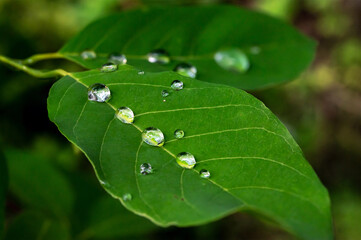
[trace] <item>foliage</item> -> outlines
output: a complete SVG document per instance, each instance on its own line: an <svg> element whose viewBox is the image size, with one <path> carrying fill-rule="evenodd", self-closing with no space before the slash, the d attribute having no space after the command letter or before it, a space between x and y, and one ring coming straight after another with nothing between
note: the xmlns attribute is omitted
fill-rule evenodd
<svg viewBox="0 0 361 240"><path fill-rule="evenodd" d="M204 81L225 84L244 89L251 89L260 88L292 80L310 63L313 57L315 43L281 21L255 12L229 6L166 8L145 9L125 12L101 19L89 25L62 48L59 53L68 59L76 62L89 69L101 67L107 60L109 55L114 52L119 52L126 55L129 64L145 71L158 71L173 70L178 63L187 62L197 67L197 79ZM236 47L245 53L251 65L247 73L242 74L224 69L216 64L214 58L217 51ZM157 49L165 49L170 55L171 63L163 65L155 65L147 61L147 53ZM86 50L92 50L98 55L95 59L85 59L81 58L81 53Z"/></svg>
<svg viewBox="0 0 361 240"><path fill-rule="evenodd" d="M337 91L332 90L332 86L340 83L345 86L359 89L356 79L358 70L357 63L359 43L357 36L352 38L334 38L349 33L352 26L345 19L351 19L352 14L345 15L342 7L334 8L339 4L331 3L323 4L321 8L313 8L315 4L310 1L303 7L296 3L291 5L289 0L279 4L270 5L263 10L285 6L294 9L291 14L282 15L282 10L270 11L281 16L285 16L302 29L320 40L318 60L312 69L299 80L289 85L254 93L258 98L263 100L285 123L304 150L307 157L316 168L326 186L342 186L355 183L358 163L354 159L359 152L357 137L357 131L352 131L357 125L357 112L354 108L350 98L345 98L351 91L342 88ZM10 144L18 139L25 139L18 144L33 148L34 137L44 134L39 126L46 129L50 127L51 139L56 140L52 144L62 142L61 138L56 137L54 130L46 121L44 114L35 116L35 119L44 119L44 121L35 121L35 127L30 133L27 122L21 126L21 120L16 119L8 109L17 109L18 114L24 111L21 92L30 94L25 95L27 102L32 103L32 110L37 112L45 106L34 106L40 101L41 97L35 98L36 94L43 97L50 84L40 87L42 82L30 81L20 74L13 74L1 67L4 84L2 97L8 96L6 102L2 102L2 108L8 104L13 104L5 108L5 116L2 120L6 127L2 129L1 140L6 141ZM60 168L76 176L80 169L87 169L76 150L64 152L58 147L43 153L56 157L50 161L56 161L55 167ZM341 239L352 239L351 234L347 235L351 230L352 220L341 222L336 220L343 216L344 209L338 207L339 211L335 216L336 234ZM79 199L73 208L75 212L87 213L95 206L84 204L91 196ZM40 37L42 44L39 40L35 46L43 47L41 51L54 49L55 43L64 41L60 37L55 41ZM327 21L333 17L321 17L325 15L332 15L334 13L343 17L340 30L334 35L334 23L327 25ZM248 232L242 232L248 236L253 236L267 232L266 228L254 229L250 226ZM79 233L85 228L77 221L72 220L71 228ZM6 52L10 55L17 55L16 49L3 47L1 52ZM318 35L309 28L311 23L319 29L326 28ZM320 18L316 19L309 15L300 15L300 11L320 15ZM49 35L56 36L58 28L48 28ZM202 228L191 228L190 230L184 229L176 233L189 233ZM92 191L84 188L89 182L82 182L77 190ZM218 227L231 219L227 217L225 220L219 221L213 225ZM15 96L7 85L11 85L13 90L24 89ZM342 205L344 200L340 199L332 204L336 207ZM10 218L18 213L8 209L7 214ZM337 196L337 189L330 188L333 197ZM11 30L11 25L16 26L17 19L13 19L9 24ZM0 48L7 45L6 37L0 44ZM222 235L227 233L230 238L232 231L230 227L228 232L222 231ZM64 142L60 144L70 150L71 146ZM52 68L51 62L39 65ZM337 101L333 101L332 94L337 94ZM247 223L238 223L242 230ZM353 192L351 198L357 198L357 192ZM353 228L353 236L357 236L357 230ZM41 151L41 143L37 146L37 151ZM69 68L68 64L62 63L62 67ZM16 120L10 124L6 122L10 119ZM349 104L345 105L345 99L350 99ZM23 49L28 49L30 45L23 45ZM22 51L22 56L29 54L29 50L28 53ZM13 196L7 201L14 202ZM341 156L344 161L336 161ZM322 34L328 35L327 38L322 38ZM62 36L66 36L66 27ZM33 18L35 24L39 19ZM31 52L40 51L33 48ZM5 134L12 133L10 138ZM212 232L218 233L215 227ZM78 23L71 26L81 26ZM339 112L343 117L339 119ZM267 5L259 1L261 5ZM50 142L44 145L50 146ZM321 22L317 26L316 22ZM279 99L283 99L282 104ZM336 107L337 111L331 107ZM20 126L15 128L11 126Z"/></svg>

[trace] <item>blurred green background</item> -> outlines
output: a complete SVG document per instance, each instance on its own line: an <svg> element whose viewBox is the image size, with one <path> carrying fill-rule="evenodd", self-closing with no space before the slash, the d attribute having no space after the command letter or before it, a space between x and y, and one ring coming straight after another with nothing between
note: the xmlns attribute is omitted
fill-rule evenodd
<svg viewBox="0 0 361 240"><path fill-rule="evenodd" d="M151 4L177 5L229 3L260 11L285 20L318 41L316 58L310 68L297 79L290 83L252 93L266 104L287 126L303 150L306 157L330 192L336 240L361 240L360 220L361 216L361 0L235 0L231 1L211 0L180 0L158 1L134 0L102 0L96 1L74 0L0 0L0 54L15 58L25 58L35 53L55 52L70 38L90 22L107 14ZM17 72L0 65L0 127L0 143L8 160L10 180L6 206L6 239L203 239L295 239L265 220L257 220L252 216L242 213L235 214L213 223L201 227L163 229L156 227L148 221L127 211L101 188L89 163L83 155L59 133L55 125L47 119L46 98L54 79L44 80L36 79L21 72ZM36 64L38 68L63 68L70 71L82 70L78 66L62 60L53 60Z"/></svg>

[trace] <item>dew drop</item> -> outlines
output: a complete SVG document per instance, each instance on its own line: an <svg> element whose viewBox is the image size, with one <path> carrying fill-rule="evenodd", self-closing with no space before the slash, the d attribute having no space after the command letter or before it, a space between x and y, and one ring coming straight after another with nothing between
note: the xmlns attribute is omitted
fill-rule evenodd
<svg viewBox="0 0 361 240"><path fill-rule="evenodd" d="M118 68L118 66L116 64L112 63L107 63L103 65L100 71L103 72L113 72L117 70Z"/></svg>
<svg viewBox="0 0 361 240"><path fill-rule="evenodd" d="M153 171L151 164L147 163L144 163L140 165L140 173L144 175L147 175L152 173Z"/></svg>
<svg viewBox="0 0 361 240"><path fill-rule="evenodd" d="M176 162L179 163L177 164L184 168L191 169L195 166L196 162L195 157L190 153L186 152L182 152L178 154L176 158Z"/></svg>
<svg viewBox="0 0 361 240"><path fill-rule="evenodd" d="M162 90L161 95L163 96L161 97L165 97L169 96L169 92L166 90Z"/></svg>
<svg viewBox="0 0 361 240"><path fill-rule="evenodd" d="M162 49L158 49L153 51L148 54L148 60L150 63L167 64L170 62L169 54L166 51Z"/></svg>
<svg viewBox="0 0 361 240"><path fill-rule="evenodd" d="M183 90L183 82L179 80L174 80L171 84L171 88L177 91L181 90L182 88Z"/></svg>
<svg viewBox="0 0 361 240"><path fill-rule="evenodd" d="M90 50L86 50L81 53L81 57L85 60L91 59L95 59L96 57L96 53L93 51Z"/></svg>
<svg viewBox="0 0 361 240"><path fill-rule="evenodd" d="M260 47L256 46L254 46L250 48L250 52L255 55L259 54L261 51Z"/></svg>
<svg viewBox="0 0 361 240"><path fill-rule="evenodd" d="M125 201L131 201L132 199L132 195L129 193L125 193L124 195L123 193L122 199Z"/></svg>
<svg viewBox="0 0 361 240"><path fill-rule="evenodd" d="M127 63L127 59L125 55L123 54L117 53L113 53L109 55L109 61L116 64L125 64Z"/></svg>
<svg viewBox="0 0 361 240"><path fill-rule="evenodd" d="M186 63L179 63L174 69L174 71L183 76L194 78L196 78L197 72L197 68L194 66L190 64Z"/></svg>
<svg viewBox="0 0 361 240"><path fill-rule="evenodd" d="M116 112L116 116L119 120L123 122L123 123L130 124L134 122L134 114L132 110L130 108L126 107L120 107Z"/></svg>
<svg viewBox="0 0 361 240"><path fill-rule="evenodd" d="M164 136L161 130L158 129L153 127L148 127L150 128L147 128L143 131L142 136L143 141L149 145L153 146L157 146L159 147L164 145Z"/></svg>
<svg viewBox="0 0 361 240"><path fill-rule="evenodd" d="M176 130L175 130L174 134L175 138L179 139L183 138L185 134L183 130L179 129L178 129Z"/></svg>
<svg viewBox="0 0 361 240"><path fill-rule="evenodd" d="M88 89L88 100L98 102L106 102L111 98L111 94L110 90L106 85L98 83L91 85Z"/></svg>
<svg viewBox="0 0 361 240"><path fill-rule="evenodd" d="M217 64L221 67L227 70L231 71L235 71L240 73L244 73L245 72L249 69L250 65L249 60L247 56L244 52L237 48L230 48L232 49L227 49L219 51L214 55L214 58Z"/></svg>
<svg viewBox="0 0 361 240"><path fill-rule="evenodd" d="M200 170L199 174L200 172L200 177L203 178L209 178L210 176L210 172L208 170L204 169Z"/></svg>

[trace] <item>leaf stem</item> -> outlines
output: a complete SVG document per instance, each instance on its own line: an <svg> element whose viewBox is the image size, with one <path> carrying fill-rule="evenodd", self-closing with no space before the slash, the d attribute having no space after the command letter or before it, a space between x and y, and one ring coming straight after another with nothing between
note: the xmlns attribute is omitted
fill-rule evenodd
<svg viewBox="0 0 361 240"><path fill-rule="evenodd" d="M54 77L63 76L69 75L69 73L62 69L57 69L48 71L44 71L31 68L25 65L24 65L22 61L16 60L0 55L0 62L13 67L16 69L20 70L32 76L39 78L50 78Z"/></svg>
<svg viewBox="0 0 361 240"><path fill-rule="evenodd" d="M63 58L65 57L61 54L57 52L53 53L48 53L36 54L30 57L23 60L21 60L21 63L25 65L30 65L40 61L51 59L58 59Z"/></svg>

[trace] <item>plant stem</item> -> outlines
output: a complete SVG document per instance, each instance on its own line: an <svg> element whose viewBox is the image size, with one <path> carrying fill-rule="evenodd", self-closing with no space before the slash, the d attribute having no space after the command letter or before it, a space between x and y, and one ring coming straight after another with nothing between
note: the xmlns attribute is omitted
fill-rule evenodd
<svg viewBox="0 0 361 240"><path fill-rule="evenodd" d="M62 69L58 69L47 71L43 71L31 68L23 64L22 61L11 59L7 57L0 55L0 62L4 63L15 68L24 72L32 76L39 78L50 78L54 77L63 76L69 75L69 73Z"/></svg>
<svg viewBox="0 0 361 240"><path fill-rule="evenodd" d="M61 54L56 52L54 53L50 53L36 54L32 56L21 61L22 64L27 65L33 64L39 61L51 59L58 59L63 58L65 57Z"/></svg>

